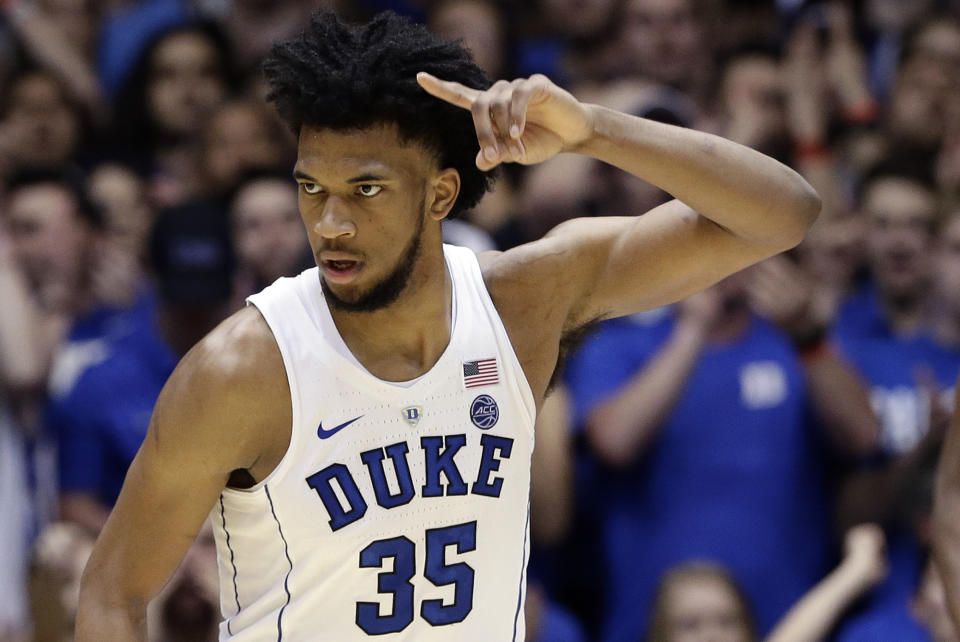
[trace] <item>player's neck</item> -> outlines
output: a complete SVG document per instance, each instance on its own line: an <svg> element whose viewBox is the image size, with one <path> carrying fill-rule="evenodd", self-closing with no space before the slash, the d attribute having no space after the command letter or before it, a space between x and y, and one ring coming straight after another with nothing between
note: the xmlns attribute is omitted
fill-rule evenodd
<svg viewBox="0 0 960 642"><path fill-rule="evenodd" d="M409 283L396 302L378 311L357 313L331 309L331 314L341 336L351 352L369 372L381 379L392 381L406 381L424 374L437 362L449 343L452 331L452 294L450 278L441 251L434 255L421 257L411 276Z"/></svg>

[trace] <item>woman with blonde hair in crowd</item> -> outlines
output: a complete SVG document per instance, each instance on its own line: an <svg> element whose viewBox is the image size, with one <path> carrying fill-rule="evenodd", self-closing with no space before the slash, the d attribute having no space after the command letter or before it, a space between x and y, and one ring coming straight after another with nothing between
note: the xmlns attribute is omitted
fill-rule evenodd
<svg viewBox="0 0 960 642"><path fill-rule="evenodd" d="M647 641L652 642L755 642L760 640L747 598L731 573L718 564L706 561L691 561L672 568L662 578L656 594ZM824 639L852 603L887 575L883 531L873 523L850 528L845 539L845 555L840 564L791 608L767 638L765 642L813 642Z"/></svg>

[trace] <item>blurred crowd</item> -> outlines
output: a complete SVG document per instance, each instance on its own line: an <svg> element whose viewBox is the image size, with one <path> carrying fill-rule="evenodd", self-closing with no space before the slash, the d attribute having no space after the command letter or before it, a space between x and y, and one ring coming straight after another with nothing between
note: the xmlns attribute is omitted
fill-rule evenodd
<svg viewBox="0 0 960 642"><path fill-rule="evenodd" d="M789 254L776 256L674 306L600 324L566 347L566 373L540 414L534 464L527 638L530 642L819 640L862 641L959 640L946 614L942 585L929 557L932 481L960 367L960 1L950 0L334 0L323 4L356 21L390 8L466 44L492 80L544 73L582 99L671 124L713 132L762 151L797 169L820 192L825 208L807 240ZM299 218L292 172L296 142L267 105L259 63L273 41L302 29L318 0L1 0L0 19L0 642L71 640L80 573L146 430L156 397L181 355L256 290L314 264ZM481 251L525 244L570 217L642 214L671 197L638 179L584 157L563 155L535 167L502 167L495 188L467 217L444 228L446 240ZM219 615L216 554L206 530L150 610L155 641L216 640Z"/></svg>

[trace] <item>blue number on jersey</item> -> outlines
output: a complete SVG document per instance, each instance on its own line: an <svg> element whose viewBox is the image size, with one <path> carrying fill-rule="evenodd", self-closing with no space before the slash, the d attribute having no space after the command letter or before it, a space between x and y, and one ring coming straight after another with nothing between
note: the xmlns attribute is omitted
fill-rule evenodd
<svg viewBox="0 0 960 642"><path fill-rule="evenodd" d="M377 602L358 602L356 608L356 624L369 635L399 632L413 622L414 588L411 582L416 566L415 544L405 536L374 541L360 552L360 568L380 568L385 558L394 558L393 571L378 574L378 593L393 593L392 615L381 616ZM424 576L437 587L454 584L454 601L446 606L441 599L424 600L421 605L421 616L434 627L463 621L472 610L475 572L473 568L464 562L446 565L446 548L454 544L459 555L476 549L476 521L453 526L426 530L426 560Z"/></svg>
<svg viewBox="0 0 960 642"><path fill-rule="evenodd" d="M384 558L394 557L394 571L389 573L385 572L378 575L378 593L393 593L393 601L392 616L379 616L379 604L375 602L358 602L356 609L356 624L371 636L401 631L413 621L414 587L410 582L415 572L415 544L405 537L397 537L373 542L360 552L360 568L377 568L382 566Z"/></svg>
<svg viewBox="0 0 960 642"><path fill-rule="evenodd" d="M464 562L446 565L446 549L448 545L456 545L456 552L460 554L476 550L476 521L444 528L430 529L426 531L426 562L424 572L425 577L438 587L451 584L455 584L453 604L445 605L441 599L424 600L421 606L421 616L434 626L444 625L463 621L472 609L474 581L474 569Z"/></svg>

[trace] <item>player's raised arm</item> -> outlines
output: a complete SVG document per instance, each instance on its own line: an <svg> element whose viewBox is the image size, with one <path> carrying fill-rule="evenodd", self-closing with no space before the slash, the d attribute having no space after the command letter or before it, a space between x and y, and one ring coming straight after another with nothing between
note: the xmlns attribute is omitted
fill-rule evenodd
<svg viewBox="0 0 960 642"><path fill-rule="evenodd" d="M471 111L481 149L476 161L479 168L488 169L502 162L538 163L562 151L585 154L621 168L669 192L678 199L636 218L573 219L559 226L542 241L504 254L500 261L520 266L531 281L543 284L546 278L565 284L559 306L569 305L565 326L574 327L595 318L616 316L669 303L699 290L744 267L799 243L819 212L820 200L811 187L794 171L763 154L714 135L651 121L581 102L543 76L497 83L484 92L422 74L417 78L424 89L436 97Z"/></svg>
<svg viewBox="0 0 960 642"><path fill-rule="evenodd" d="M265 449L261 435L282 433L290 423L290 403L282 359L267 325L252 306L230 317L184 357L159 397L147 436L129 470L119 499L98 539L82 579L76 638L81 642L146 640L146 604L156 595L182 559L228 480L232 470L253 468Z"/></svg>

